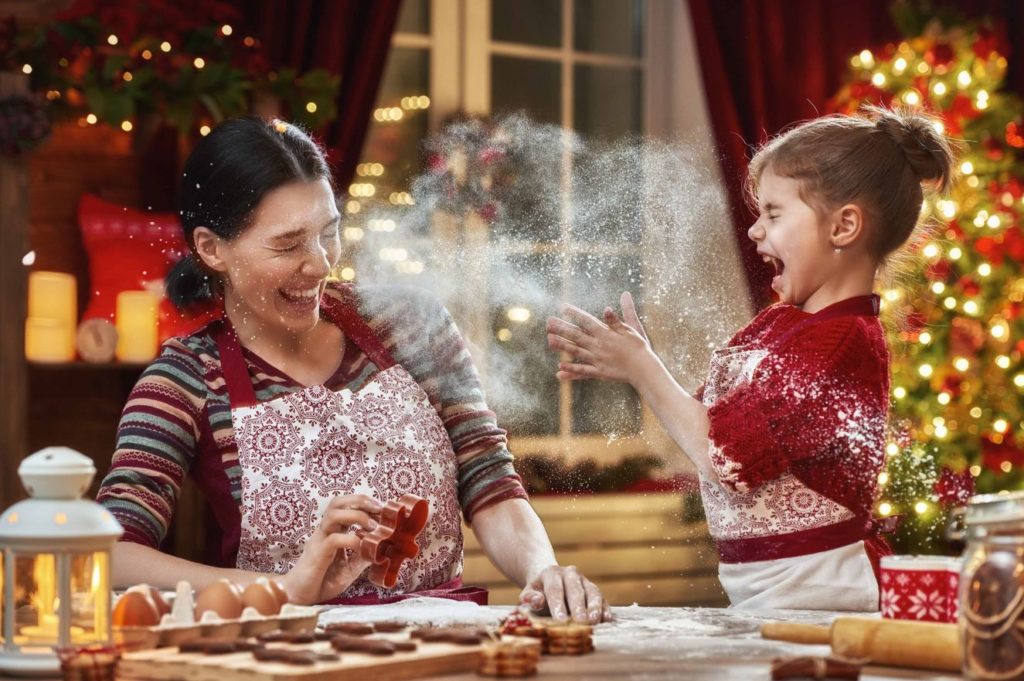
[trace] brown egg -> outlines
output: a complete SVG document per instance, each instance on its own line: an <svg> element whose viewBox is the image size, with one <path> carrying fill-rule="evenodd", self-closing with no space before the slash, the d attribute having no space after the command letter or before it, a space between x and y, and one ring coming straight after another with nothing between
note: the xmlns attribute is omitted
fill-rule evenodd
<svg viewBox="0 0 1024 681"><path fill-rule="evenodd" d="M269 579L268 582L271 589L277 599L279 607L284 605L289 602L288 596L286 591L280 583L274 579Z"/></svg>
<svg viewBox="0 0 1024 681"><path fill-rule="evenodd" d="M251 607L255 609L262 615L267 616L279 614L280 607L276 595L265 579L260 579L246 586L242 594L242 603L243 607Z"/></svg>
<svg viewBox="0 0 1024 681"><path fill-rule="evenodd" d="M212 611L224 619L235 619L240 617L243 608L240 594L236 585L227 579L220 579L201 590L198 594L195 601L195 616L198 621L206 611Z"/></svg>
<svg viewBox="0 0 1024 681"><path fill-rule="evenodd" d="M170 605L163 597L158 589L151 586L147 586L150 597L157 609L158 613L161 618L166 614L170 613L171 609Z"/></svg>
<svg viewBox="0 0 1024 681"><path fill-rule="evenodd" d="M147 593L140 591L126 591L115 604L112 615L112 624L117 627L154 626L159 624L160 616L157 607Z"/></svg>

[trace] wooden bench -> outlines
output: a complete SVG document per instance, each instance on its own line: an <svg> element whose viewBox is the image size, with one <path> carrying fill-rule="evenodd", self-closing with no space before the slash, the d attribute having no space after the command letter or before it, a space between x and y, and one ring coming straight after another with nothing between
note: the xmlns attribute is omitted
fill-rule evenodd
<svg viewBox="0 0 1024 681"><path fill-rule="evenodd" d="M717 556L704 522L683 521L683 497L677 493L649 493L645 494L599 494L584 496L536 496L530 501L545 524L560 563L576 566L599 586L613 605L700 605L723 606L729 603L717 579ZM487 586L490 591L490 604L517 604L520 589L509 581L491 564L471 531L464 528L466 538L464 580L468 584Z"/></svg>

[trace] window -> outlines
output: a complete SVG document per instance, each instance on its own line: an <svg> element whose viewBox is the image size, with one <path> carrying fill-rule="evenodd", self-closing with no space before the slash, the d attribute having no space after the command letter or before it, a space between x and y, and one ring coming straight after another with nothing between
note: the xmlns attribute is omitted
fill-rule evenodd
<svg viewBox="0 0 1024 681"><path fill-rule="evenodd" d="M444 296L469 342L488 389L488 401L510 433L514 451L610 457L649 449L639 436L646 416L631 387L603 382L561 383L554 378L558 357L547 349L544 323L556 300L580 303L596 313L602 304L617 304L619 292L630 289L642 307L644 229L636 209L642 197L644 179L640 171L622 174L618 205L597 211L578 200L587 193L586 179L607 171L600 156L555 144L547 198L508 206L508 215L490 225L476 214L456 216L426 214L422 207L411 206L411 180L425 168L420 142L456 111L495 116L522 110L538 124L554 124L597 140L620 140L648 133L648 38L654 4L639 0L405 0L374 116L347 210L346 237L351 246L342 278L367 278L371 270L416 281L416 276L459 245L471 244L478 256L442 269L461 280L450 289L487 294ZM402 247L384 245L397 224L406 228Z"/></svg>

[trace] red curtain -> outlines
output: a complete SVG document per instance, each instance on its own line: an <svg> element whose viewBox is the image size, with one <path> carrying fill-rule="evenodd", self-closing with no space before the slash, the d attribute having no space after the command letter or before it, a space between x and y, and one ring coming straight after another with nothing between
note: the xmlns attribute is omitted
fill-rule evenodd
<svg viewBox="0 0 1024 681"><path fill-rule="evenodd" d="M337 102L337 116L327 127L322 138L335 171L335 179L339 188L347 188L352 179L367 132L400 6L402 0L257 0L239 3L249 26L261 38L271 63L303 70L323 68L342 77Z"/></svg>
<svg viewBox="0 0 1024 681"><path fill-rule="evenodd" d="M893 0L859 0L855 2L829 2L818 0L689 0L706 95L735 227L753 302L760 308L770 297L770 270L756 257L756 249L745 233L754 217L743 199L743 185L750 149L794 122L817 116L845 80L849 56L863 49L901 38L888 12ZM1018 92L1024 90L1024 22L1020 0L979 0L958 5L969 16L991 16L1005 24L1012 49L1007 85Z"/></svg>

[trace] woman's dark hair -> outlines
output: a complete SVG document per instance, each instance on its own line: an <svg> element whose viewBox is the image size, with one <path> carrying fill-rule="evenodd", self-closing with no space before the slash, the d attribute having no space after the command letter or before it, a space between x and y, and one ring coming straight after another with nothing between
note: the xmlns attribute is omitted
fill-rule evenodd
<svg viewBox="0 0 1024 681"><path fill-rule="evenodd" d="M198 143L185 164L180 191L180 215L185 238L192 251L172 268L165 279L167 296L179 310L216 297L215 275L206 269L196 254L193 233L196 227L203 226L226 240L234 239L249 226L256 208L267 193L290 182L331 180L330 168L320 147L300 128L277 119L268 121L252 117L242 117L224 121Z"/></svg>

